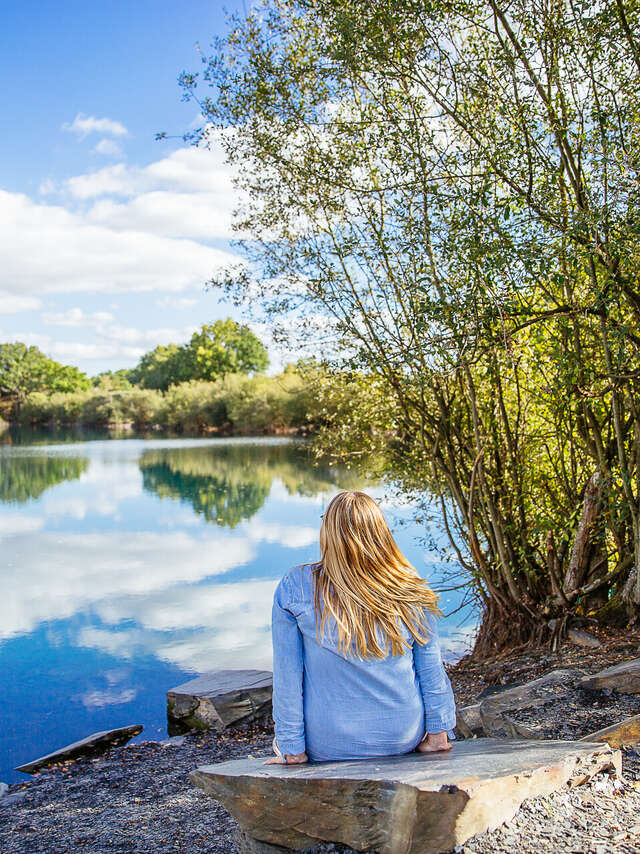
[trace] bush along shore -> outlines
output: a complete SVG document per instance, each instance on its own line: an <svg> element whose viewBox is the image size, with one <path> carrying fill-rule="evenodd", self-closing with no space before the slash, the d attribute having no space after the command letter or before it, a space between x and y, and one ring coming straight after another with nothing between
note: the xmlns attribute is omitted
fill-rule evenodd
<svg viewBox="0 0 640 854"><path fill-rule="evenodd" d="M219 804L191 784L189 774L195 767L233 759L271 755L271 724L245 724L223 732L196 732L163 741L145 741L111 749L106 755L69 761L43 770L26 783L13 785L0 800L0 850L5 854L105 854L115 852L143 854L171 851L228 854L235 851L235 822ZM640 655L640 630L622 634L596 629L599 647L584 647L579 643L565 642L555 653L543 648L502 655L481 663L469 657L448 668L460 709L479 703L486 709L492 706L508 709L508 718L529 727L534 719L539 731L534 738L576 740L603 726L615 724L640 710L640 693L629 682L616 688L580 687L586 676L614 665L630 666ZM455 854L536 854L552 850L558 854L631 854L640 850L640 745L622 744L622 777L611 771L600 772L588 780L576 778L550 795L526 798L513 818L495 829L475 835L455 849ZM319 847L320 852L350 852L344 845L328 844ZM536 687L542 677L546 683L543 691Z"/></svg>
<svg viewBox="0 0 640 854"><path fill-rule="evenodd" d="M141 388L114 388L107 382L90 389L71 392L33 392L4 416L10 423L25 426L55 426L118 427L129 425L137 429L160 429L182 433L253 434L274 434L307 432L312 396L301 375L290 368L276 376L228 374L213 381L192 380L170 386L166 391Z"/></svg>

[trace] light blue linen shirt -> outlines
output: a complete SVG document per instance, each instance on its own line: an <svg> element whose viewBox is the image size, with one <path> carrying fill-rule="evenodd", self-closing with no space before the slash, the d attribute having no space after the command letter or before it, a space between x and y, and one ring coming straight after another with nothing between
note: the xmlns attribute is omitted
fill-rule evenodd
<svg viewBox="0 0 640 854"><path fill-rule="evenodd" d="M313 592L312 565L293 567L282 579L275 590L272 613L273 665L273 714L277 744L282 754L296 754L305 751L312 762L402 754L414 750L427 733L447 731L452 738L456 720L455 703L451 685L442 663L435 616L425 611L425 622L431 638L426 644L417 644L405 626L402 633L409 645L405 653L380 659L347 658L338 650L336 621L329 617L320 644L317 640Z"/></svg>

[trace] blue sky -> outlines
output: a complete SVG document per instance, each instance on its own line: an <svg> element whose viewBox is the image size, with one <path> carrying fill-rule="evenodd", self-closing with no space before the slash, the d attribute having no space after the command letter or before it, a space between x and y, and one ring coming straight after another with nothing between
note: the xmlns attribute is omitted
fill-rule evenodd
<svg viewBox="0 0 640 854"><path fill-rule="evenodd" d="M163 342L186 340L197 326L235 312L202 286L215 270L232 260L230 223L234 197L222 152L188 147L179 138L156 143L154 136L159 130L178 137L199 119L196 105L182 102L177 80L180 71L200 68L196 42L206 53L214 35L226 31L225 11L245 10L244 0L221 3L190 0L181 5L160 0L60 0L3 4L0 32L0 69L3 130L0 140L0 341L22 340L38 346L52 357L92 373L134 365L142 353Z"/></svg>

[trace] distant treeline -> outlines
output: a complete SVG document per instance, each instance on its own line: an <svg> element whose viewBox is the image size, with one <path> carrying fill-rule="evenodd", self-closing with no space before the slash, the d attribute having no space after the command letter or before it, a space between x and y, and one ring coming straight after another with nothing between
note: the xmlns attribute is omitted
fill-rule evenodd
<svg viewBox="0 0 640 854"><path fill-rule="evenodd" d="M23 425L70 425L105 426L128 423L137 428L156 427L179 432L264 433L280 433L303 428L308 422L309 401L301 375L294 369L290 368L273 378L261 375L251 377L235 374L225 376L211 382L194 380L171 386L166 392L141 388L113 388L104 383L91 389L72 392L31 392L10 420Z"/></svg>
<svg viewBox="0 0 640 854"><path fill-rule="evenodd" d="M61 365L45 356L38 348L18 342L0 344L0 416L12 423L27 425L69 425L102 426L129 424L137 428L156 427L174 431L240 433L278 433L302 429L309 423L311 396L298 369L291 364L279 375L270 377L263 374L269 363L265 347L248 327L229 319L201 327L188 344L160 346L144 355L137 366L131 370L108 371L91 378L74 367Z"/></svg>

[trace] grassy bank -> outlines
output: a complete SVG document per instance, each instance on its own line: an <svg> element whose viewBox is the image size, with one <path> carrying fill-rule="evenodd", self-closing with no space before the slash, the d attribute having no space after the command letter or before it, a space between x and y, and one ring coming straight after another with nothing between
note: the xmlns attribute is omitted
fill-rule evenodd
<svg viewBox="0 0 640 854"><path fill-rule="evenodd" d="M304 429L308 425L311 396L301 376L292 369L273 377L260 376L229 375L210 382L194 380L171 386L166 392L140 388L120 389L106 386L68 393L33 392L10 415L11 422L19 425L82 426L108 426L130 424L139 429L155 427L178 432L216 432L226 434L238 433L247 434L282 433Z"/></svg>

